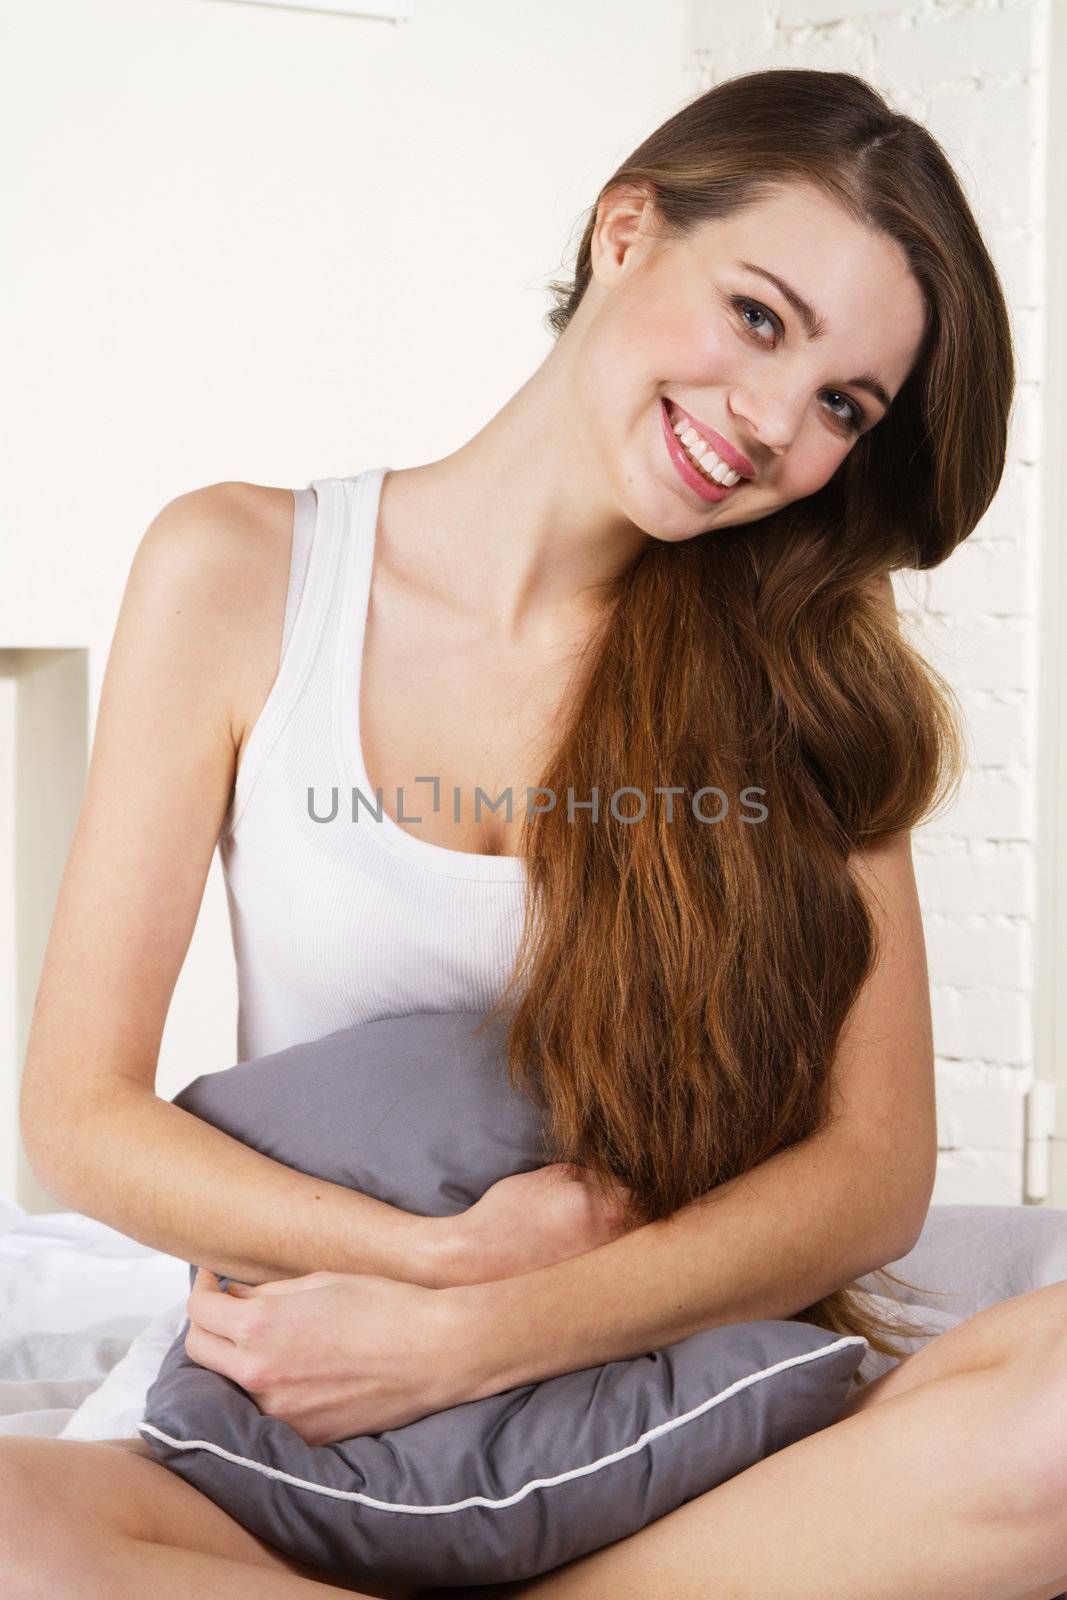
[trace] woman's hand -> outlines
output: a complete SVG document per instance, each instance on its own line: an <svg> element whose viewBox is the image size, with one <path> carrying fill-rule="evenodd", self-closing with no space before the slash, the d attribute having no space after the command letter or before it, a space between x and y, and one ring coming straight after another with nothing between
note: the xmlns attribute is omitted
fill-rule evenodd
<svg viewBox="0 0 1067 1600"><path fill-rule="evenodd" d="M447 1269L449 1286L473 1285L518 1276L607 1244L637 1225L626 1221L623 1207L629 1189L616 1182L613 1201L602 1199L583 1166L559 1162L532 1171L510 1175L498 1180L466 1211L449 1219L451 1244Z"/></svg>
<svg viewBox="0 0 1067 1600"><path fill-rule="evenodd" d="M318 1271L305 1276L251 1286L233 1282L225 1292L213 1272L200 1268L187 1304L190 1323L184 1348L192 1360L231 1379L245 1389L263 1413L282 1420L313 1446L396 1428L467 1399L462 1358L468 1336L453 1298L436 1290L375 1275Z"/></svg>

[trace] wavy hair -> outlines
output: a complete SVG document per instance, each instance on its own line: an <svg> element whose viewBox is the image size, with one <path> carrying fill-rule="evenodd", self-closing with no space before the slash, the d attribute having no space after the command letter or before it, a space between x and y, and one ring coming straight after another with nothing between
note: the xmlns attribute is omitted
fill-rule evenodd
<svg viewBox="0 0 1067 1600"><path fill-rule="evenodd" d="M571 282L551 282L550 332L564 333L590 280L590 243L601 198L618 184L639 184L653 197L658 232L671 239L744 207L790 179L818 186L858 222L897 241L923 294L928 317L919 356L891 408L818 492L754 522L677 542L653 540L609 588L604 620L591 638L543 784L556 795L674 784L690 794L714 781L729 797L754 782L767 792L767 814L760 826L707 825L682 804L667 818L566 817L561 806L522 819L530 895L515 966L489 1018L505 1015L508 1078L543 1107L550 1159L581 1164L606 1196L624 1182L632 1224L657 1221L828 1125L830 1073L841 1028L877 957L877 934L848 857L915 826L956 795L966 764L954 692L904 637L883 592L890 571L940 564L978 524L1002 477L1015 372L1008 315L998 275L950 162L935 138L852 73L772 69L731 78L693 99L642 142L602 187L583 230ZM848 1283L795 1316L839 1333L861 1333L875 1349L898 1358L899 1323L883 1316L866 1292Z"/></svg>

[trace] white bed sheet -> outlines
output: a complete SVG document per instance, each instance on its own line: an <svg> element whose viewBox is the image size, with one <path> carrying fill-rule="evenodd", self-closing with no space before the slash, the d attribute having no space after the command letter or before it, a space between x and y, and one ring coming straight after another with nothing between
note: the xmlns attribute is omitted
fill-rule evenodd
<svg viewBox="0 0 1067 1600"><path fill-rule="evenodd" d="M135 1241L99 1221L71 1211L31 1216L6 1195L0 1195L0 1433L82 1439L135 1438L148 1389L184 1321L189 1289L187 1263Z"/></svg>

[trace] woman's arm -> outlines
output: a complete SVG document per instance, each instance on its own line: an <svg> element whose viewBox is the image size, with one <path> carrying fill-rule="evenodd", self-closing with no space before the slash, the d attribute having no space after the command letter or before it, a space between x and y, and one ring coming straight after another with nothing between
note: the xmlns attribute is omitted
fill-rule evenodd
<svg viewBox="0 0 1067 1600"><path fill-rule="evenodd" d="M907 1253L920 1235L936 1173L936 1120L931 1019L925 948L908 835L903 833L882 848L853 857L853 865L884 947L849 1015L833 1067L834 1117L828 1127L697 1200L666 1221L641 1227L589 1252L504 1281L445 1289L467 1329L464 1398L473 1399L547 1377L661 1348L706 1327L749 1320L790 1317L837 1288Z"/></svg>
<svg viewBox="0 0 1067 1600"><path fill-rule="evenodd" d="M372 1274L433 1288L454 1280L447 1267L446 1219L417 1217L359 1192L312 1178L254 1150L136 1083L115 1083L92 1094L69 1094L55 1099L55 1113L68 1126L69 1134L40 1136L31 1146L31 1162L46 1190L63 1203L155 1248L247 1284L299 1277L317 1270Z"/></svg>
<svg viewBox="0 0 1067 1600"><path fill-rule="evenodd" d="M158 1051L171 996L188 947L235 775L241 730L264 700L277 667L292 529L292 495L246 484L218 484L179 497L162 509L142 539L131 566L105 674L85 795L60 888L35 1004L21 1085L20 1124L29 1161L45 1188L60 1202L165 1252L251 1284L321 1270L368 1272L436 1285L437 1244L447 1245L438 1219L415 1217L372 1198L300 1173L257 1152L154 1094Z"/></svg>

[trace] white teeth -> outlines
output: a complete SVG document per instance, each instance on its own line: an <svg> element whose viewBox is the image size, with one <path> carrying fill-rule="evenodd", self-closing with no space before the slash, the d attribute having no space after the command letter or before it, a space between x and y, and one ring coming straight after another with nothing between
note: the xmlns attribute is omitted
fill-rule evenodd
<svg viewBox="0 0 1067 1600"><path fill-rule="evenodd" d="M673 425L673 430L690 457L706 475L721 486L730 487L740 481L741 474L728 467L691 425L682 420Z"/></svg>

